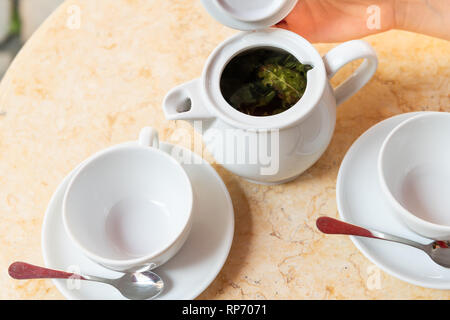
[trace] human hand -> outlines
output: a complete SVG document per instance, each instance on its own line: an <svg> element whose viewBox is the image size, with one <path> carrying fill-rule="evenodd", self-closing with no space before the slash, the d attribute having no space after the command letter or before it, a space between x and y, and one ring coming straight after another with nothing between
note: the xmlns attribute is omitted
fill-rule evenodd
<svg viewBox="0 0 450 320"><path fill-rule="evenodd" d="M362 37L396 28L422 33L450 40L450 0L300 0L292 12L276 26L298 33L312 42L339 42Z"/></svg>

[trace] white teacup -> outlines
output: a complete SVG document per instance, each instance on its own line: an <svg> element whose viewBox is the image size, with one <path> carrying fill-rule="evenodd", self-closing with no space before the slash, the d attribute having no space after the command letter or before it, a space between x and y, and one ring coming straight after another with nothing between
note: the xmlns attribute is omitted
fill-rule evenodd
<svg viewBox="0 0 450 320"><path fill-rule="evenodd" d="M133 271L147 266L156 267L162 264L175 255L187 239L191 225L191 215L193 204L193 193L190 181L185 171L175 159L159 149L158 135L154 129L148 127L141 130L139 143L127 143L109 148L94 155L83 163L71 180L63 199L63 223L69 236L90 259L110 269L121 271Z"/></svg>
<svg viewBox="0 0 450 320"><path fill-rule="evenodd" d="M421 114L403 122L392 131L383 143L379 156L378 163L379 176L383 192L394 211L403 222L412 230L423 236L438 240L450 240L450 113L433 112Z"/></svg>

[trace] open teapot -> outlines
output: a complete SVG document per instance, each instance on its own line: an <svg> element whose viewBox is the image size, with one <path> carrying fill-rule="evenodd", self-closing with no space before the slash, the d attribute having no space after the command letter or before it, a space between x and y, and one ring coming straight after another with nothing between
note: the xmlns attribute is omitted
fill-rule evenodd
<svg viewBox="0 0 450 320"><path fill-rule="evenodd" d="M163 107L166 118L172 120L187 120L193 122L195 128L202 134L206 147L220 164L230 171L255 183L276 184L287 182L294 179L315 163L326 149L329 144L334 131L336 118L336 107L354 94L368 82L376 71L378 60L372 47L366 42L359 40L349 41L337 46L322 57L311 43L293 32L268 27L282 20L297 3L292 0L254 0L250 1L226 0L203 0L204 7L219 21L229 26L243 31L222 42L212 53L207 61L201 78L190 81L171 90L164 99ZM222 93L220 84L223 71L233 58L241 53L259 48L267 48L284 51L292 55L299 61L313 67L307 73L307 82L305 91L301 99L286 111L274 115L264 116L253 116L238 111L227 102ZM361 65L348 79L334 90L328 81L343 66L357 59L364 59Z"/></svg>

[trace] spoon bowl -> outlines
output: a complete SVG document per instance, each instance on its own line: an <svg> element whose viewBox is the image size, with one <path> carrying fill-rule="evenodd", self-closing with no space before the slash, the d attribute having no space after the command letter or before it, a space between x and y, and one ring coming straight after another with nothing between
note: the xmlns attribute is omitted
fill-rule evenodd
<svg viewBox="0 0 450 320"><path fill-rule="evenodd" d="M126 273L120 279L115 280L116 284L115 286L121 293L125 297L132 300L153 299L157 297L162 292L164 287L164 283L160 277L156 273L149 271L144 271L142 272Z"/></svg>

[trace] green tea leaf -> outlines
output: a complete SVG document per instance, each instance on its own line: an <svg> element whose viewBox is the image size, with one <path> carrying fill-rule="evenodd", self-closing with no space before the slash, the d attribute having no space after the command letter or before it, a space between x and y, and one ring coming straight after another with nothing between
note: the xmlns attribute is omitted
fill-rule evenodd
<svg viewBox="0 0 450 320"><path fill-rule="evenodd" d="M268 105L273 99L278 94L273 90L266 90L260 82L255 82L244 85L236 91L234 93L230 98L231 105L241 111L244 110L248 110L245 113L251 114L254 110L256 108Z"/></svg>
<svg viewBox="0 0 450 320"><path fill-rule="evenodd" d="M260 68L258 75L262 80L262 82L265 86L274 88L279 96L283 101L285 105L289 105L291 106L297 102L302 96L306 88L306 78L300 73L284 66L271 64L273 65L265 65Z"/></svg>

